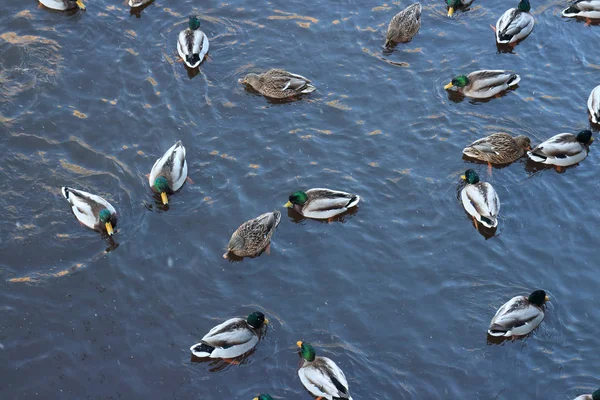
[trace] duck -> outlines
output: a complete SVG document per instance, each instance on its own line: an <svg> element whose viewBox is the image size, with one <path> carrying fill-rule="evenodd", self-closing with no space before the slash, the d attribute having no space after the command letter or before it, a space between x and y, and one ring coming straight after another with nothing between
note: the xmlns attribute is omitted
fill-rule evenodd
<svg viewBox="0 0 600 400"><path fill-rule="evenodd" d="M479 70L466 75L459 75L454 77L451 82L443 88L447 90L453 87L457 88L458 92L468 97L479 99L490 98L506 90L510 87L517 85L520 81L520 76L512 71L502 70Z"/></svg>
<svg viewBox="0 0 600 400"><path fill-rule="evenodd" d="M253 398L253 400L273 400L273 398L268 394L259 394L259 395Z"/></svg>
<svg viewBox="0 0 600 400"><path fill-rule="evenodd" d="M588 109L590 116L591 122L595 124L600 124L600 85L597 85L591 92L587 103Z"/></svg>
<svg viewBox="0 0 600 400"><path fill-rule="evenodd" d="M489 164L506 164L511 163L524 156L527 150L531 150L531 143L529 137L522 135L514 137L506 133L496 133L477 140L462 150L464 154L469 157L486 162Z"/></svg>
<svg viewBox="0 0 600 400"><path fill-rule="evenodd" d="M529 12L531 8L529 0L521 0L518 4L517 8L511 8L504 13L498 20L496 24L496 40L498 44L509 44L513 47L519 41L527 37L533 29L535 24L535 20Z"/></svg>
<svg viewBox="0 0 600 400"><path fill-rule="evenodd" d="M142 6L149 3L153 1L154 0L128 0L128 3L131 8L134 8Z"/></svg>
<svg viewBox="0 0 600 400"><path fill-rule="evenodd" d="M526 335L538 327L544 317L543 305L550 299L544 290L536 290L528 296L516 296L500 307L492 319L488 331L491 336L502 337L520 336Z"/></svg>
<svg viewBox="0 0 600 400"><path fill-rule="evenodd" d="M567 8L562 11L562 16L569 18L575 18L577 17L589 19L600 19L600 0L578 0L571 4L571 6Z"/></svg>
<svg viewBox="0 0 600 400"><path fill-rule="evenodd" d="M313 395L321 399L331 400L336 399L345 400L343 399L353 400L349 393L349 386L343 371L330 359L326 357L317 357L313 346L307 342L299 341L295 344L300 348L300 354L303 360L298 372L301 381L307 390Z"/></svg>
<svg viewBox="0 0 600 400"><path fill-rule="evenodd" d="M243 223L232 235L228 245L227 250L223 256L226 260L231 253L239 257L254 257L258 255L264 250L269 251L270 245L270 241L281 219L281 212L277 211L265 213L256 218Z"/></svg>
<svg viewBox="0 0 600 400"><path fill-rule="evenodd" d="M334 190L323 188L315 188L305 191L295 191L291 193L287 202L283 207L291 208L304 217L316 219L328 219L345 212L358 204L360 200L360 196L341 191Z"/></svg>
<svg viewBox="0 0 600 400"><path fill-rule="evenodd" d="M534 148L527 153L530 159L537 162L556 166L559 171L561 167L570 166L579 163L587 157L590 145L594 139L590 130L582 130L576 135L568 133L564 133L558 134L545 141Z"/></svg>
<svg viewBox="0 0 600 400"><path fill-rule="evenodd" d="M209 50L209 42L207 36L200 29L200 20L195 16L190 16L189 19L188 28L179 33L177 44L177 49L180 56L189 68L196 68L201 64Z"/></svg>
<svg viewBox="0 0 600 400"><path fill-rule="evenodd" d="M248 352L254 348L259 341L261 334L261 330L264 325L268 324L268 320L263 313L259 311L255 311L246 318L232 318L214 327L204 336L200 342L191 346L190 350L195 357L202 358L215 358L228 359L240 356Z"/></svg>
<svg viewBox="0 0 600 400"><path fill-rule="evenodd" d="M243 78L239 80L239 83L251 86L255 90L264 96L276 99L282 99L310 93L316 90L315 86L311 84L311 81L305 77L297 74L294 74L282 69L271 69L261 74L249 73Z"/></svg>
<svg viewBox="0 0 600 400"><path fill-rule="evenodd" d="M86 10L86 7L82 1L83 0L38 0L41 4L50 9L62 11L71 10L75 8L78 8L82 10Z"/></svg>
<svg viewBox="0 0 600 400"><path fill-rule="evenodd" d="M475 225L477 228L479 223L488 228L493 228L497 227L498 222L497 218L500 210L500 202L496 192L492 185L486 182L481 182L477 173L472 169L468 169L460 178L466 181L466 185L461 191L461 200L464 208L468 214L472 216Z"/></svg>
<svg viewBox="0 0 600 400"><path fill-rule="evenodd" d="M465 8L469 6L473 3L473 0L447 0L448 9L448 13L447 15L448 17L452 17L456 9L461 8Z"/></svg>
<svg viewBox="0 0 600 400"><path fill-rule="evenodd" d="M111 237L114 233L114 229L117 224L117 213L114 207L105 199L97 195L80 190L67 187L61 187L61 192L63 196L71 205L72 211L79 222L91 229L105 233Z"/></svg>
<svg viewBox="0 0 600 400"><path fill-rule="evenodd" d="M410 5L403 10L397 13L391 20L387 29L385 47L389 47L395 43L411 41L418 32L421 25L421 16L422 8L421 4L417 2Z"/></svg>
<svg viewBox="0 0 600 400"><path fill-rule="evenodd" d="M188 169L186 158L186 151L181 141L177 141L174 145L165 152L163 156L156 160L149 175L149 184L153 191L160 194L163 205L168 205L168 194L174 193L181 188L187 179Z"/></svg>
<svg viewBox="0 0 600 400"><path fill-rule="evenodd" d="M597 390L591 394L587 394L578 396L575 400L600 400L600 389Z"/></svg>

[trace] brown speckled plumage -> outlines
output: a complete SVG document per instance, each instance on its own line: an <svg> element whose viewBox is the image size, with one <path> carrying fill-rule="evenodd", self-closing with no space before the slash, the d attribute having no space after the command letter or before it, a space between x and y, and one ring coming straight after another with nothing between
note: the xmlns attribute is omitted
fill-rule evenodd
<svg viewBox="0 0 600 400"><path fill-rule="evenodd" d="M394 43L403 42L408 42L416 35L420 28L421 24L421 14L422 8L420 3L414 3L398 13L393 17L389 24L386 36L386 46L390 46Z"/></svg>
<svg viewBox="0 0 600 400"><path fill-rule="evenodd" d="M477 140L468 146L463 150L463 154L475 159L492 163L493 164L505 164L513 162L525 155L525 152L531 148L530 138L523 136L513 137L505 133L496 133L484 138Z"/></svg>
<svg viewBox="0 0 600 400"><path fill-rule="evenodd" d="M272 236L281 219L281 213L278 211L274 211L263 214L256 218L248 221L243 224L233 233L227 248L227 252L222 256L226 259L230 252L239 257L253 257L259 255L269 244Z"/></svg>
<svg viewBox="0 0 600 400"><path fill-rule="evenodd" d="M284 70L278 69L273 69L261 74L247 74L239 83L247 84L263 95L268 97L281 99L312 92L317 89L312 85L310 80L300 75L294 74Z"/></svg>

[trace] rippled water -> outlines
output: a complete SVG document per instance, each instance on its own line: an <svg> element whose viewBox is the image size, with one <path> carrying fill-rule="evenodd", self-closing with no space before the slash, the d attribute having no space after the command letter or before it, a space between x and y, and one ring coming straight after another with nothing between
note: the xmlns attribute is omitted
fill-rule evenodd
<svg viewBox="0 0 600 400"><path fill-rule="evenodd" d="M136 15L122 1L90 0L86 12L62 13L38 7L35 1L6 0L1 4L0 69L1 191L0 252L0 397L7 399L50 398L157 398L249 399L261 391L280 398L309 399L296 374L299 359L294 344L299 338L315 343L318 353L333 358L347 375L354 398L401 399L570 399L600 387L597 329L599 318L597 232L598 157L594 147L584 162L561 173L521 160L488 176L484 164L474 166L496 188L502 203L500 226L494 237L479 235L457 199L459 175L474 165L461 158L461 148L479 137L500 131L531 136L533 144L561 132L575 132L589 126L585 100L600 80L600 27L559 17L566 1L531 2L537 27L513 52L498 52L490 26L513 3L476 0L471 9L448 20L443 1L424 2L422 29L413 41L383 54L384 31L391 16L409 3L352 1L314 2L157 0ZM245 220L281 206L293 189L328 186L362 195L357 211L329 224L285 214L272 242L271 254L230 264L221 256L232 232ZM232 316L243 316L256 309L263 310L272 322L262 343L241 365L193 362L188 349L214 325ZM543 287L551 297L542 326L529 338L499 345L487 342L486 329L495 311L506 299ZM77 224L59 190L65 184L100 194L113 203L121 215L114 244ZM155 160L178 139L186 145L191 183L173 197L168 211L157 208L145 178ZM518 88L490 101L478 102L450 95L442 87L454 75L484 68L514 70L523 76ZM272 102L236 83L245 74L279 66L312 79L318 91L295 102ZM210 57L196 73L189 73L178 59L175 42L190 13L197 13L211 42Z"/></svg>

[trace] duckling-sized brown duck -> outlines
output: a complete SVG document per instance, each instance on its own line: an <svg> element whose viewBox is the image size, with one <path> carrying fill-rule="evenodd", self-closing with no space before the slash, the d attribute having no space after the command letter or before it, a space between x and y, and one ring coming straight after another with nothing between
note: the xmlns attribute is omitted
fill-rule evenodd
<svg viewBox="0 0 600 400"><path fill-rule="evenodd" d="M421 16L422 8L419 2L409 5L409 6L395 15L390 22L387 30L385 47L389 47L395 43L404 42L409 42L416 35L420 28L421 24Z"/></svg>
<svg viewBox="0 0 600 400"><path fill-rule="evenodd" d="M239 80L240 83L249 85L264 96L277 99L281 99L303 94L310 93L317 89L312 85L310 80L300 75L294 74L281 69L271 69L264 73L260 74L251 73Z"/></svg>

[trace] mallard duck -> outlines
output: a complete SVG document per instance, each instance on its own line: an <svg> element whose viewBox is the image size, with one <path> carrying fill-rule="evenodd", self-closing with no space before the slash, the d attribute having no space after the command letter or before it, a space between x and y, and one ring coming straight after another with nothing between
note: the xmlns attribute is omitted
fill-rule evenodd
<svg viewBox="0 0 600 400"><path fill-rule="evenodd" d="M192 346L190 350L194 356L201 358L234 358L243 355L255 347L258 342L260 337L261 329L268 321L262 312L257 311L250 314L247 319L239 318L232 318L214 327L202 338L201 342Z"/></svg>
<svg viewBox="0 0 600 400"><path fill-rule="evenodd" d="M569 166L579 163L587 157L590 145L594 139L590 130L583 130L576 135L568 133L562 133L554 136L535 147L527 153L530 159L536 162L562 167Z"/></svg>
<svg viewBox="0 0 600 400"><path fill-rule="evenodd" d="M259 395L252 400L273 400L273 398L268 394L261 394Z"/></svg>
<svg viewBox="0 0 600 400"><path fill-rule="evenodd" d="M178 37L177 48L179 54L189 68L197 68L203 60L209 49L209 42L207 36L199 29L200 25L200 22L196 16L190 16L188 28L180 32Z"/></svg>
<svg viewBox="0 0 600 400"><path fill-rule="evenodd" d="M182 187L187 178L188 171L185 148L180 140L170 148L155 162L149 175L149 184L153 191L161 194L161 199L164 205L168 205L168 194L174 193Z"/></svg>
<svg viewBox="0 0 600 400"><path fill-rule="evenodd" d="M529 35L533 29L535 22L534 18L529 12L531 7L530 6L529 0L520 0L517 8L512 8L506 11L498 20L496 24L496 40L498 44L509 44L513 45L517 42L523 39Z"/></svg>
<svg viewBox="0 0 600 400"><path fill-rule="evenodd" d="M305 387L311 394L320 398L329 400L338 399L344 399L353 400L349 393L349 386L343 371L330 359L326 357L317 357L314 349L310 343L306 342L298 341L297 345L300 349L300 354L303 359L302 365L298 371L299 378Z"/></svg>
<svg viewBox="0 0 600 400"><path fill-rule="evenodd" d="M478 174L472 169L468 169L460 178L466 181L466 185L461 191L461 198L464 209L471 215L476 227L479 222L488 228L495 228L498 223L497 218L500 208L500 202L496 192L491 184L484 182L480 182Z"/></svg>
<svg viewBox="0 0 600 400"><path fill-rule="evenodd" d="M128 3L131 8L139 7L146 4L154 0L129 0Z"/></svg>
<svg viewBox="0 0 600 400"><path fill-rule="evenodd" d="M448 17L452 17L456 9L461 8L465 8L469 6L473 3L473 0L447 0L448 9L448 13L447 15Z"/></svg>
<svg viewBox="0 0 600 400"><path fill-rule="evenodd" d="M600 0L578 0L572 4L567 8L562 11L562 16L565 17L572 18L577 17L591 19L600 19Z"/></svg>
<svg viewBox="0 0 600 400"><path fill-rule="evenodd" d="M459 92L468 97L480 99L492 97L519 83L521 79L519 75L511 71L499 70L479 70L466 75L459 75L454 77L451 82L443 88L447 90L455 86Z"/></svg>
<svg viewBox="0 0 600 400"><path fill-rule="evenodd" d="M416 35L420 28L421 24L421 15L422 9L421 4L417 2L408 6L408 7L396 14L391 20L388 27L386 37L385 48L395 43L402 42L409 42Z"/></svg>
<svg viewBox="0 0 600 400"><path fill-rule="evenodd" d="M591 394L581 395L579 396L575 399L573 400L600 400L600 389Z"/></svg>
<svg viewBox="0 0 600 400"><path fill-rule="evenodd" d="M258 255L265 249L269 249L270 245L270 241L273 234L281 219L281 213L278 211L274 211L263 214L256 218L243 223L232 235L227 248L227 252L222 256L227 259L230 252L239 257L253 257Z"/></svg>
<svg viewBox="0 0 600 400"><path fill-rule="evenodd" d="M489 326L488 333L493 336L502 336L506 337L526 335L532 331L540 324L544 317L544 312L542 307L549 299L544 290L536 290L528 296L518 296L514 297L503 305L496 313Z"/></svg>
<svg viewBox="0 0 600 400"><path fill-rule="evenodd" d="M243 78L239 80L240 83L249 85L255 90L267 97L280 99L303 94L310 93L317 89L312 85L310 80L300 75L294 74L281 69L271 69L266 72L261 74L256 74L252 73L248 74Z"/></svg>
<svg viewBox="0 0 600 400"><path fill-rule="evenodd" d="M69 201L73 213L80 222L88 228L112 235L117 224L117 214L115 209L108 201L101 197L87 192L66 187L62 187L61 190L63 196Z"/></svg>
<svg viewBox="0 0 600 400"><path fill-rule="evenodd" d="M600 124L600 85L597 85L591 92L587 103L588 109L592 123L596 124Z"/></svg>
<svg viewBox="0 0 600 400"><path fill-rule="evenodd" d="M340 191L332 190L324 188L315 188L305 191L296 191L290 194L289 200L283 207L292 208L304 217L318 219L327 219L343 213L349 209L357 205L360 200L360 196Z"/></svg>
<svg viewBox="0 0 600 400"><path fill-rule="evenodd" d="M526 136L522 136L513 137L506 133L496 133L489 136L477 140L465 148L463 152L466 156L493 164L505 164L513 162L524 156L526 151L531 149L530 139Z"/></svg>
<svg viewBox="0 0 600 400"><path fill-rule="evenodd" d="M86 7L82 1L83 0L38 0L41 4L48 8L61 11L71 10L77 7L82 10L86 10Z"/></svg>

